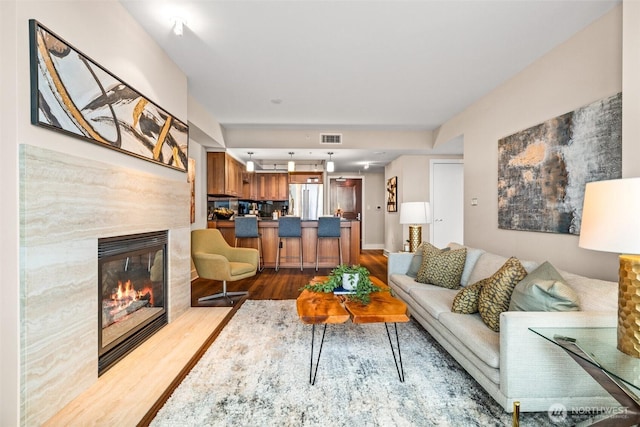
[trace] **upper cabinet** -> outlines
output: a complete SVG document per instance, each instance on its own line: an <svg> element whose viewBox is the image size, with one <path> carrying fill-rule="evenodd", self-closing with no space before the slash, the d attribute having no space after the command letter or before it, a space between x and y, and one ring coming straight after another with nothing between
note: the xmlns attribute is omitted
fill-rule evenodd
<svg viewBox="0 0 640 427"><path fill-rule="evenodd" d="M224 152L212 152L207 154L207 194L211 195L222 196L241 197L243 194L243 178L244 166L238 161Z"/></svg>
<svg viewBox="0 0 640 427"><path fill-rule="evenodd" d="M266 200L281 201L288 200L288 185L289 183L287 173L261 173L256 174L257 192L257 200L266 201Z"/></svg>
<svg viewBox="0 0 640 427"><path fill-rule="evenodd" d="M243 172L242 176L243 184L243 189L242 193L241 198L245 200L257 200L258 196L257 194L258 192L256 174L255 172Z"/></svg>
<svg viewBox="0 0 640 427"><path fill-rule="evenodd" d="M323 183L323 176L321 172L289 172L289 182L292 184L316 183L320 184Z"/></svg>

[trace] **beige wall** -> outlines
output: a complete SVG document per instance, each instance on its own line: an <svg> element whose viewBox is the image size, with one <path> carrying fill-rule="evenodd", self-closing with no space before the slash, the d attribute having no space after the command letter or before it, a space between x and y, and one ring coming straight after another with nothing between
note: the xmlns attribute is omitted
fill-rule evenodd
<svg viewBox="0 0 640 427"><path fill-rule="evenodd" d="M18 232L19 228L18 213L18 154L16 122L17 111L15 107L17 96L16 83L18 72L16 65L17 41L16 3L12 1L0 1L0 44L3 48L2 63L0 67L0 144L3 160L0 170L0 199L2 203L0 210L0 291L0 344L0 426L13 426L18 424L19 414L19 287L18 257L19 253Z"/></svg>
<svg viewBox="0 0 640 427"><path fill-rule="evenodd" d="M362 249L383 249L385 232L384 226L385 198L385 182L383 173L364 173L363 204L363 227L362 234L363 240ZM380 209L376 209L379 205Z"/></svg>
<svg viewBox="0 0 640 427"><path fill-rule="evenodd" d="M622 7L620 6L548 53L519 74L443 125L437 132L436 146L460 134L464 134L465 182L465 243L507 256L514 255L524 259L547 260L562 269L594 277L617 280L617 259L615 255L585 250L578 247L578 237L570 235L503 230L497 229L497 141L501 138L621 91L622 87ZM632 150L628 150L630 141L626 138L623 142L623 156L627 168ZM471 198L478 198L478 206L470 207ZM623 99L629 96L625 90Z"/></svg>
<svg viewBox="0 0 640 427"><path fill-rule="evenodd" d="M622 72L623 78L623 177L640 177L640 119L640 63L640 2L632 0L625 0L623 4L624 15L623 20L623 68Z"/></svg>
<svg viewBox="0 0 640 427"><path fill-rule="evenodd" d="M403 244L408 238L408 225L399 224L402 202L430 201L430 160L435 159L459 158L459 156L401 156L385 167L385 181L384 188L386 189L386 181L393 176L397 176L397 212L386 212L386 190L383 208L385 212L385 252L401 251ZM422 226L422 241L429 241L429 230L428 226Z"/></svg>
<svg viewBox="0 0 640 427"><path fill-rule="evenodd" d="M0 141L4 162L0 168L2 199L0 242L1 247L0 270L2 299L0 297L0 343L0 426L19 425L20 416L20 373L19 300L19 213L18 147L23 144L37 146L87 159L98 159L102 162L160 177L166 180L184 182L186 174L51 131L30 124L28 20L34 18L127 83L183 121L187 121L187 78L131 17L117 1L25 1L3 0L0 4L0 44L4 48L0 78L2 121L0 128Z"/></svg>

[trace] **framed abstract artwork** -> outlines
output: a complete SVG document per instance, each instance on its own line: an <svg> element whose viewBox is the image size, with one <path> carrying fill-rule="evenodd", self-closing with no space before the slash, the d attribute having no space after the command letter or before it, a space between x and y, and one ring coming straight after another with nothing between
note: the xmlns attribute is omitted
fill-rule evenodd
<svg viewBox="0 0 640 427"><path fill-rule="evenodd" d="M54 130L178 170L186 172L188 153L188 126L96 63L35 20L29 20L31 96L31 124Z"/></svg>
<svg viewBox="0 0 640 427"><path fill-rule="evenodd" d="M588 182L620 178L622 171L622 94L619 93L498 140L498 226L503 229L572 234L577 235L580 231L585 186Z"/></svg>
<svg viewBox="0 0 640 427"><path fill-rule="evenodd" d="M193 225L196 219L196 198L195 191L196 169L196 162L194 158L189 158L188 161L187 177L187 181L189 184L191 197L190 206L190 221Z"/></svg>
<svg viewBox="0 0 640 427"><path fill-rule="evenodd" d="M397 212L397 177L395 176L387 179L387 212Z"/></svg>

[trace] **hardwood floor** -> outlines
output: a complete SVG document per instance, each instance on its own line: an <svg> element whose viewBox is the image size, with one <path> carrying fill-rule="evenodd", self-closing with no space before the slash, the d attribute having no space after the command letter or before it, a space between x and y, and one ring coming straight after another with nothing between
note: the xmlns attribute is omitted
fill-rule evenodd
<svg viewBox="0 0 640 427"><path fill-rule="evenodd" d="M305 268L303 272L296 268L282 268L277 272L272 268L266 268L251 278L233 282L227 282L227 291L248 291L249 295L245 298L258 300L267 299L295 299L300 293L299 289L307 283L313 277L319 275L328 275L332 269L320 268L317 273L314 268ZM360 252L359 264L367 268L373 276L377 277L385 283L387 278L387 258L383 254L383 250L365 250ZM203 306L228 305L223 299L215 302L198 302L198 298L220 292L222 288L222 282L203 279L197 279L192 282L192 307Z"/></svg>

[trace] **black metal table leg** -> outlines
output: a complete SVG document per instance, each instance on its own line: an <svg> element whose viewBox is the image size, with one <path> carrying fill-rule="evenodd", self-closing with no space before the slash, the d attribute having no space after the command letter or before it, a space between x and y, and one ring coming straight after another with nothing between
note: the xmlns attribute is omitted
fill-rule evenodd
<svg viewBox="0 0 640 427"><path fill-rule="evenodd" d="M399 377L400 382L404 382L405 377L404 374L402 359L401 355L399 337L397 329L397 323L394 323L395 334L398 357L396 357L396 354L390 332L389 333L388 323L385 322L385 327L389 341L394 360Z"/></svg>
<svg viewBox="0 0 640 427"><path fill-rule="evenodd" d="M321 353L325 336L327 324L325 322L324 326L320 346L318 353L317 360L315 366L315 373L313 368L314 358L313 356L314 352L315 330L315 324L312 324L312 338L311 343L310 366L310 384L314 386L317 373Z"/></svg>

